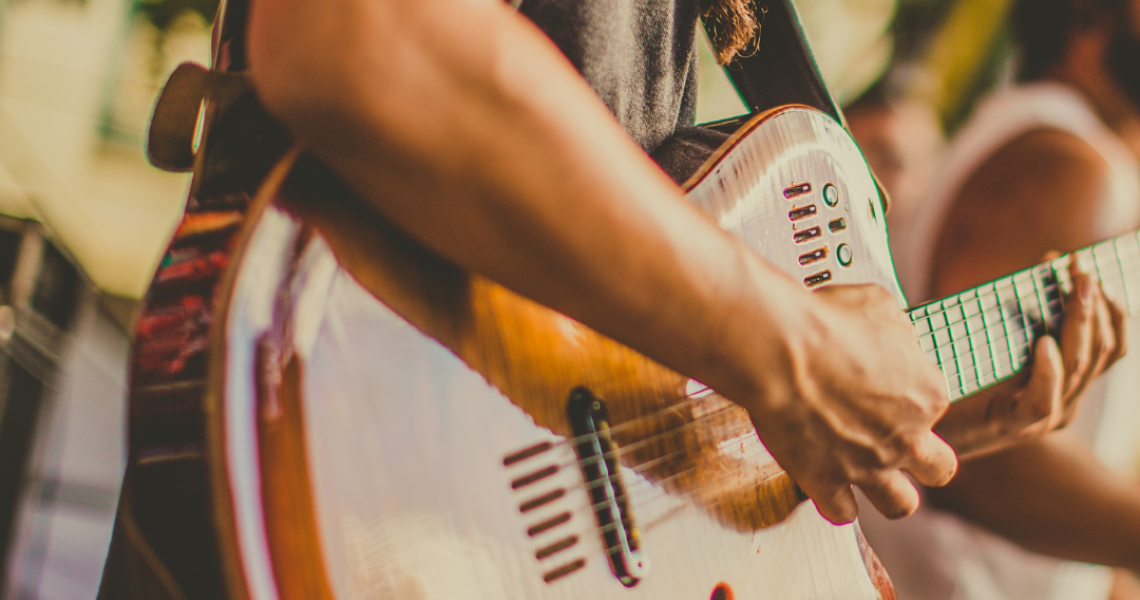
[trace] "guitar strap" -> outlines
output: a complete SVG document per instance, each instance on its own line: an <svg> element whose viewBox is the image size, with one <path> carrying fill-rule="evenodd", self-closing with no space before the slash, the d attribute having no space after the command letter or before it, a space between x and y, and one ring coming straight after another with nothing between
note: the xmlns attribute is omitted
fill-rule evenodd
<svg viewBox="0 0 1140 600"><path fill-rule="evenodd" d="M750 111L756 113L787 104L801 104L816 108L844 124L842 114L824 82L813 56L796 9L792 0L755 0L756 20L762 24L754 51L738 55L727 67L727 72Z"/></svg>

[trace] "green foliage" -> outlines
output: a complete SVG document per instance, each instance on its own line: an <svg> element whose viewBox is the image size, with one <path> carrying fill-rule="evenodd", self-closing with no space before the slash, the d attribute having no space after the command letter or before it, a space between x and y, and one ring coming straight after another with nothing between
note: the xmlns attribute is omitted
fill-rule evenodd
<svg viewBox="0 0 1140 600"><path fill-rule="evenodd" d="M198 13L206 23L212 22L218 9L219 0L136 0L133 9L134 13L143 17L161 32L167 32L170 26L180 17L187 12Z"/></svg>

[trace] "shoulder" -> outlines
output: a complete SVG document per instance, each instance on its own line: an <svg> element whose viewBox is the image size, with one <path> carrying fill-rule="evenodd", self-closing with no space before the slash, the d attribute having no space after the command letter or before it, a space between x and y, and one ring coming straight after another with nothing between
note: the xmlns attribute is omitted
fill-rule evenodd
<svg viewBox="0 0 1140 600"><path fill-rule="evenodd" d="M1038 262L1047 251L1067 252L1096 241L1096 224L1109 186L1110 166L1096 149L1076 134L1056 128L1036 128L1016 137L992 153L969 175L951 203L936 244L931 292L949 293L983 282Z"/></svg>
<svg viewBox="0 0 1140 600"><path fill-rule="evenodd" d="M1109 171L1109 166L1101 154L1091 145L1075 133L1052 127L1041 127L1027 132L1011 140L991 155L975 173L975 178L988 175L1030 184L1036 181L1047 182L1066 181L1090 183L1103 182Z"/></svg>
<svg viewBox="0 0 1140 600"><path fill-rule="evenodd" d="M960 208L974 208L992 213L997 217L1012 219L1034 215L1026 224L1033 224L1041 235L1048 235L1058 227L1077 226L1068 219L1083 221L1093 218L1109 185L1110 167L1102 155L1085 140L1073 133L1055 128L1040 128L1025 133L1011 140L984 160L963 185L955 203Z"/></svg>

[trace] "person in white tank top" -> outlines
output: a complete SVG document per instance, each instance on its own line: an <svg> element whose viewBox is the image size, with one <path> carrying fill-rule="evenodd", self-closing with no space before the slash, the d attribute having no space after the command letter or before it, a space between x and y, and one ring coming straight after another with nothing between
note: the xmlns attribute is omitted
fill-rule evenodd
<svg viewBox="0 0 1140 600"><path fill-rule="evenodd" d="M928 198L904 230L890 232L899 277L912 304L954 293L1040 261L1046 250L1067 252L1140 226L1140 2L1125 0L1019 0L1013 18L1022 31L1024 84L997 92L982 103L951 145ZM1092 562L1140 571L1140 486L1128 472L1135 468L1140 397L1140 339L1133 324L1128 335L1133 350L1087 391L1067 429L961 465L958 477L945 490L929 490L922 508L914 516L893 523L864 510L863 529L897 585L898 597L913 600L1101 600L1111 597L1113 572ZM1128 598L1119 586L1112 598Z"/></svg>

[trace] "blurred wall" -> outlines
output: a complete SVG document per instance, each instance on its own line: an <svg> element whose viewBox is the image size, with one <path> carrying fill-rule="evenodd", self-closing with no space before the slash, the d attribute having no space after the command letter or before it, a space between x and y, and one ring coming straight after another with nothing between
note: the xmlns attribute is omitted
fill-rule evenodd
<svg viewBox="0 0 1140 600"><path fill-rule="evenodd" d="M133 0L0 0L0 214L42 220L54 241L68 251L89 279L59 362L59 370L43 396L31 460L20 489L21 502L0 598L91 599L99 582L125 462L125 388L132 302L142 295L182 208L188 177L161 172L148 165L142 149L152 101L167 73L181 60L208 61L209 36L206 23L194 16L181 17L162 33L136 14Z"/></svg>

